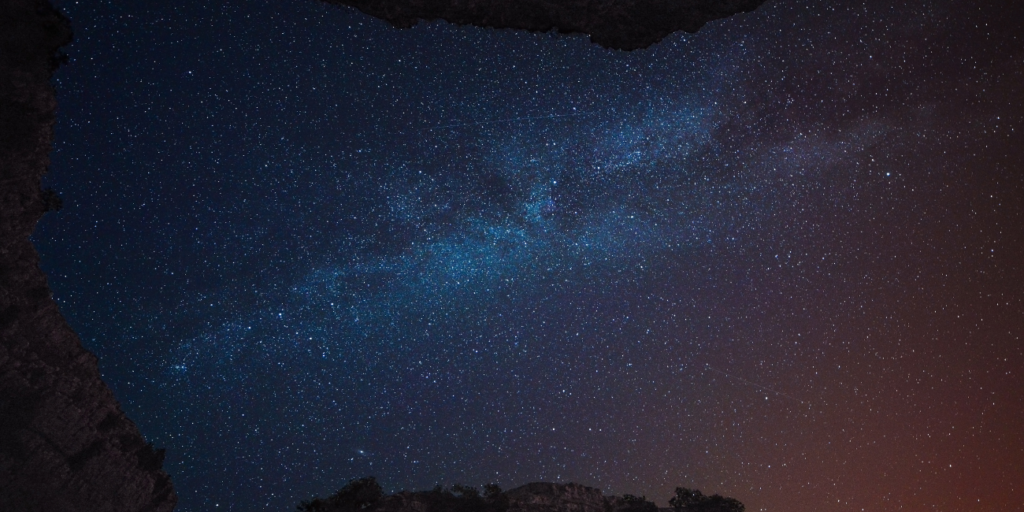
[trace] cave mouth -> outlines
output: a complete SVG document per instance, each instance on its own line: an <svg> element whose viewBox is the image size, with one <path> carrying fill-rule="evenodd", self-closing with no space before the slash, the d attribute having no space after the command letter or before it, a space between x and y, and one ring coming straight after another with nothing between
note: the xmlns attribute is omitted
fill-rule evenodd
<svg viewBox="0 0 1024 512"><path fill-rule="evenodd" d="M3 465L39 452L69 469L61 485L87 496L117 496L125 509L171 509L175 499L162 465L174 475L183 511L216 507L279 508L335 488L347 477L375 474L385 482L426 489L458 472L511 485L534 479L582 481L611 490L661 495L684 480L706 478L749 503L785 506L796 498L786 491L749 494L746 486L772 467L789 482L847 481L837 471L796 456L832 446L830 420L906 414L909 406L880 399L894 394L978 404L973 388L919 390L912 382L877 380L903 371L907 347L925 348L974 376L986 368L972 354L1012 359L1011 341L986 331L984 349L966 354L943 340L974 336L981 317L1012 333L1018 318L984 311L969 296L1017 296L1019 242L1006 238L976 239L1018 218L1000 208L1020 195L1016 137L989 138L1016 111L1012 86L991 87L978 76L1013 77L1011 52L972 69L970 55L999 45L971 39L977 12L958 20L904 5L895 17L915 22L869 38L880 21L851 6L776 6L632 53L607 51L576 37L479 30L432 22L401 32L362 15L309 2L286 11L269 4L210 6L65 6L83 26L56 81L61 106L46 193L33 182L45 170L53 105L44 94L24 112L31 132L3 128L3 141L46 141L5 169L34 169L24 176L1 177L6 238L0 280L21 295L0 296L4 360L33 362L4 375L3 424ZM857 475L869 458L927 446L897 442L932 427L912 421L874 426L871 446L839 455ZM57 303L99 364L112 395L54 305L26 237L43 212L60 207L33 235ZM77 436L36 435L60 407L79 411ZM58 28L30 74L40 92L64 33ZM1002 450L984 436L971 449L992 461ZM1015 425L1015 414L993 404L991 425ZM971 416L953 410L942 422L964 431ZM986 260L975 268L960 249L983 246ZM920 363L929 373L958 382L947 366ZM72 509L75 499L53 493L52 509ZM821 497L804 489L796 497L821 509ZM901 65L942 56L929 71ZM984 387L1007 393L1016 381L998 380ZM49 22L40 34L61 24L50 12L34 11ZM988 217L976 215L978 201L996 203ZM150 442L119 412L115 394ZM30 390L61 386L56 400ZM34 472L19 481L39 494ZM956 319L933 316L939 309L962 312Z"/></svg>
<svg viewBox="0 0 1024 512"><path fill-rule="evenodd" d="M422 204L422 197L393 198L386 214L363 208L364 219L338 221L354 248L341 245L304 262L302 280L281 271L291 260L282 254L309 249L285 233L296 225L271 225L247 204L251 201L289 210L299 218L334 212L316 208L347 193L382 199L375 183L333 183L336 189L325 194L321 176L288 176L290 183L310 177L316 186L299 191L299 205L274 196L296 192L280 182L252 190L220 181L245 182L246 177L216 171L234 165L295 172L302 152L326 143L343 149L318 155L333 164L372 150L361 144L316 137L316 130L297 133L310 147L270 148L264 131L270 123L301 123L303 112L291 111L291 120L279 117L290 98L279 97L243 114L261 118L219 125L220 134L199 133L188 118L197 105L208 106L210 116L236 99L226 91L189 89L194 69L176 69L181 58L202 74L205 49L222 46L209 32L227 27L240 6L196 7L219 27L152 6L60 6L81 22L76 43L62 51L72 39L68 19L43 0L18 0L5 7L3 77L3 159L4 259L0 275L5 289L17 292L0 300L0 325L4 330L3 364L16 368L3 383L3 467L9 481L0 502L16 508L170 510L177 501L164 466L165 451L145 442L101 379L95 359L53 306L50 289L27 237L43 213L65 209L61 217L48 216L33 233L58 301L87 348L101 356L100 371L151 440L172 447L171 467L189 463L173 455L187 451L207 422L189 432L175 415L206 398L193 395L172 407L175 386L188 385L197 368L216 373L241 359L266 361L269 353L241 354L230 347L199 353L225 336L279 335L281 330L240 311L250 307L266 312L266 301L280 300L300 285L311 289L359 287L369 294L396 293L395 281L416 271L415 245L425 243L421 230L429 228L427 250L460 253L464 265L449 265L436 256L429 286L444 286L489 272L473 258L507 262L538 258L519 249L524 237L538 237L553 222L561 229L580 229L585 220L558 208L538 176L525 180L493 171L467 184L439 184L453 200L454 209ZM471 129L481 125L532 124L589 114L538 105L504 120L435 116L449 125L402 127L422 131ZM249 230L247 237L205 232L227 247L199 247L191 215L202 209L235 213L227 230ZM51 174L41 190L36 181L47 172L55 105L47 79L60 63L73 64L55 77L62 101ZM206 167L200 178L160 179L168 164ZM218 153L202 143L255 145L256 151ZM213 322L187 311L194 305L222 307ZM260 289L224 285L260 277L277 283ZM347 250L370 263L337 264L335 252ZM499 233L498 251L480 250L481 239ZM350 12L341 20L350 30L369 21ZM397 171L391 185L424 186ZM553 236L545 241L565 253L565 237ZM177 88L179 95L172 106L158 97ZM246 74L274 61L251 59ZM260 52L260 43L249 40L241 53ZM112 171L84 177L82 166ZM231 252L248 263L224 265ZM245 326L228 320L237 314L248 318ZM242 398L248 408L266 397ZM57 476L47 469L54 464L67 470ZM276 50L288 54L287 43L278 40ZM133 25L152 31L131 35ZM177 420L174 429L153 426ZM310 4L301 13L320 15ZM215 323L216 334L199 332ZM276 378L270 372L245 376ZM404 143L394 136L383 145ZM205 253L201 262L188 252ZM375 231L359 224L374 221Z"/></svg>
<svg viewBox="0 0 1024 512"><path fill-rule="evenodd" d="M691 58L694 51L716 52L717 40L689 40L658 50L630 53L608 51L577 37L483 30L436 23L401 32L359 13L310 2L295 10L270 5L246 19L221 6L203 6L203 14L143 5L114 14L70 13L93 23L68 50L73 60L57 77L63 112L48 186L65 193L65 209L43 221L35 237L58 301L89 306L64 312L100 362L104 377L154 446L168 447L166 464L185 509L239 503L266 508L246 491L258 481L279 508L330 488L339 474L374 474L386 460L406 469L409 486L432 487L447 454L491 451L461 420L495 403L513 412L487 429L514 431L516 421L542 422L536 403L602 386L598 359L588 363L590 376L564 383L553 362L536 362L538 354L572 355L605 329L637 336L630 305L615 297L679 271L730 235L729 219L750 186L710 165L713 139L728 117L714 105L717 76ZM530 307L550 301L575 301L608 315L612 323L594 323L568 341L532 325ZM621 81L661 57L678 62L675 82L641 94ZM126 18L149 28L146 44L113 44L106 38ZM509 437L503 451L521 450L552 430L536 427ZM514 482L561 476L540 462L506 477ZM622 356L638 361L621 372L653 364L638 346ZM549 324L566 331L583 317L559 318L548 308ZM82 166L106 170L84 177L64 171ZM605 78L571 89L583 72ZM78 55L95 56L100 65L76 66ZM744 219L759 224L765 212L746 209ZM403 425L384 425L385 411L402 417ZM191 39L181 43L180 27L193 27ZM280 468L307 467L286 479ZM452 411L445 417L421 417L437 409ZM348 418L371 420L369 432ZM725 52L712 56L718 63L733 57ZM495 317L522 318L502 326ZM679 304L692 299L672 291Z"/></svg>

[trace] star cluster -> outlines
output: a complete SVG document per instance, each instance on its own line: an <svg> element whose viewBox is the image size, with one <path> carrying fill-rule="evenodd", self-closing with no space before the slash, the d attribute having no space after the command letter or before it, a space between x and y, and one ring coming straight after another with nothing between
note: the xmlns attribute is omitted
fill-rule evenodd
<svg viewBox="0 0 1024 512"><path fill-rule="evenodd" d="M105 378L148 439L165 448L182 510L288 510L302 499L331 492L350 479L374 474L391 491L495 482L508 488L531 481L572 481L664 502L678 484L737 497L752 511L1015 510L1024 499L1024 380L1022 113L1024 48L1007 5L970 2L776 2L631 53L604 50L577 36L487 30L429 22L401 32L355 11L312 2L229 1L219 4L64 0L78 37L55 83L61 104L50 184L62 194L66 209L43 220L34 238L63 312L99 361Z"/></svg>

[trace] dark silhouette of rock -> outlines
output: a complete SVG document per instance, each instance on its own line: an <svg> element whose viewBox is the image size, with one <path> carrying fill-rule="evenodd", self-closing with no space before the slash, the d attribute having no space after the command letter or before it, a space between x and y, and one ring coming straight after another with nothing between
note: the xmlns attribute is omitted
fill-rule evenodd
<svg viewBox="0 0 1024 512"><path fill-rule="evenodd" d="M441 19L456 24L495 28L508 28L547 32L553 30L563 33L581 33L589 35L593 42L609 48L624 50L646 48L674 32L681 30L693 33L710 21L753 10L766 0L477 0L322 0L329 3L348 5L389 22L396 27L409 28L421 20Z"/></svg>
<svg viewBox="0 0 1024 512"><path fill-rule="evenodd" d="M61 61L58 50L72 39L68 21L44 0L0 0L0 512L141 511L168 512L174 508L176 497L167 474L162 470L163 452L146 443L133 423L125 417L109 388L102 382L95 357L87 352L59 312L28 236L44 213L60 208L60 198L51 190L43 190L40 183L49 163L56 103L50 77Z"/></svg>

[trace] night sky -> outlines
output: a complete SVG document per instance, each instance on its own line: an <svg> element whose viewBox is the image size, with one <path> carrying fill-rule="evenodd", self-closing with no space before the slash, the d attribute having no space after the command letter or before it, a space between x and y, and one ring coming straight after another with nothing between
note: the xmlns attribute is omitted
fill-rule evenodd
<svg viewBox="0 0 1024 512"><path fill-rule="evenodd" d="M148 440L164 448L182 510L290 511L300 500L330 493L350 479L374 474L389 491L494 482L508 488L532 481L570 481L665 502L679 484L739 498L750 511L1018 511L1024 508L1024 34L1021 2L771 0L755 12L710 23L696 35L676 34L650 49L627 53L599 48L585 38L427 23L402 31L361 13L312 1L62 1L56 3L72 20L77 38L55 80L60 104L51 172L45 181L64 198L64 210L46 216L33 235L62 312L99 360L104 378Z"/></svg>

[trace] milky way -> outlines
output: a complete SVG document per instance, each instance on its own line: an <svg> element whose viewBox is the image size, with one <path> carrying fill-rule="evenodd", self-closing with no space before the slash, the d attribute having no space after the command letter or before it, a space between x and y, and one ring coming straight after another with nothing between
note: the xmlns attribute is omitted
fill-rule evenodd
<svg viewBox="0 0 1024 512"><path fill-rule="evenodd" d="M507 488L531 481L572 481L664 502L677 484L736 497L751 510L1016 510L1024 498L1024 402L1022 201L1024 49L1012 14L971 2L770 2L755 12L712 23L695 35L676 35L650 49L628 53L605 50L577 37L425 24L401 32L352 10L305 2L230 1L222 5L61 1L77 30L70 63L58 73L59 119L50 183L65 200L66 209L45 219L34 236L61 310L99 360L104 377L149 441L164 447L183 510L284 510L360 476L374 475L390 490L496 482Z"/></svg>

